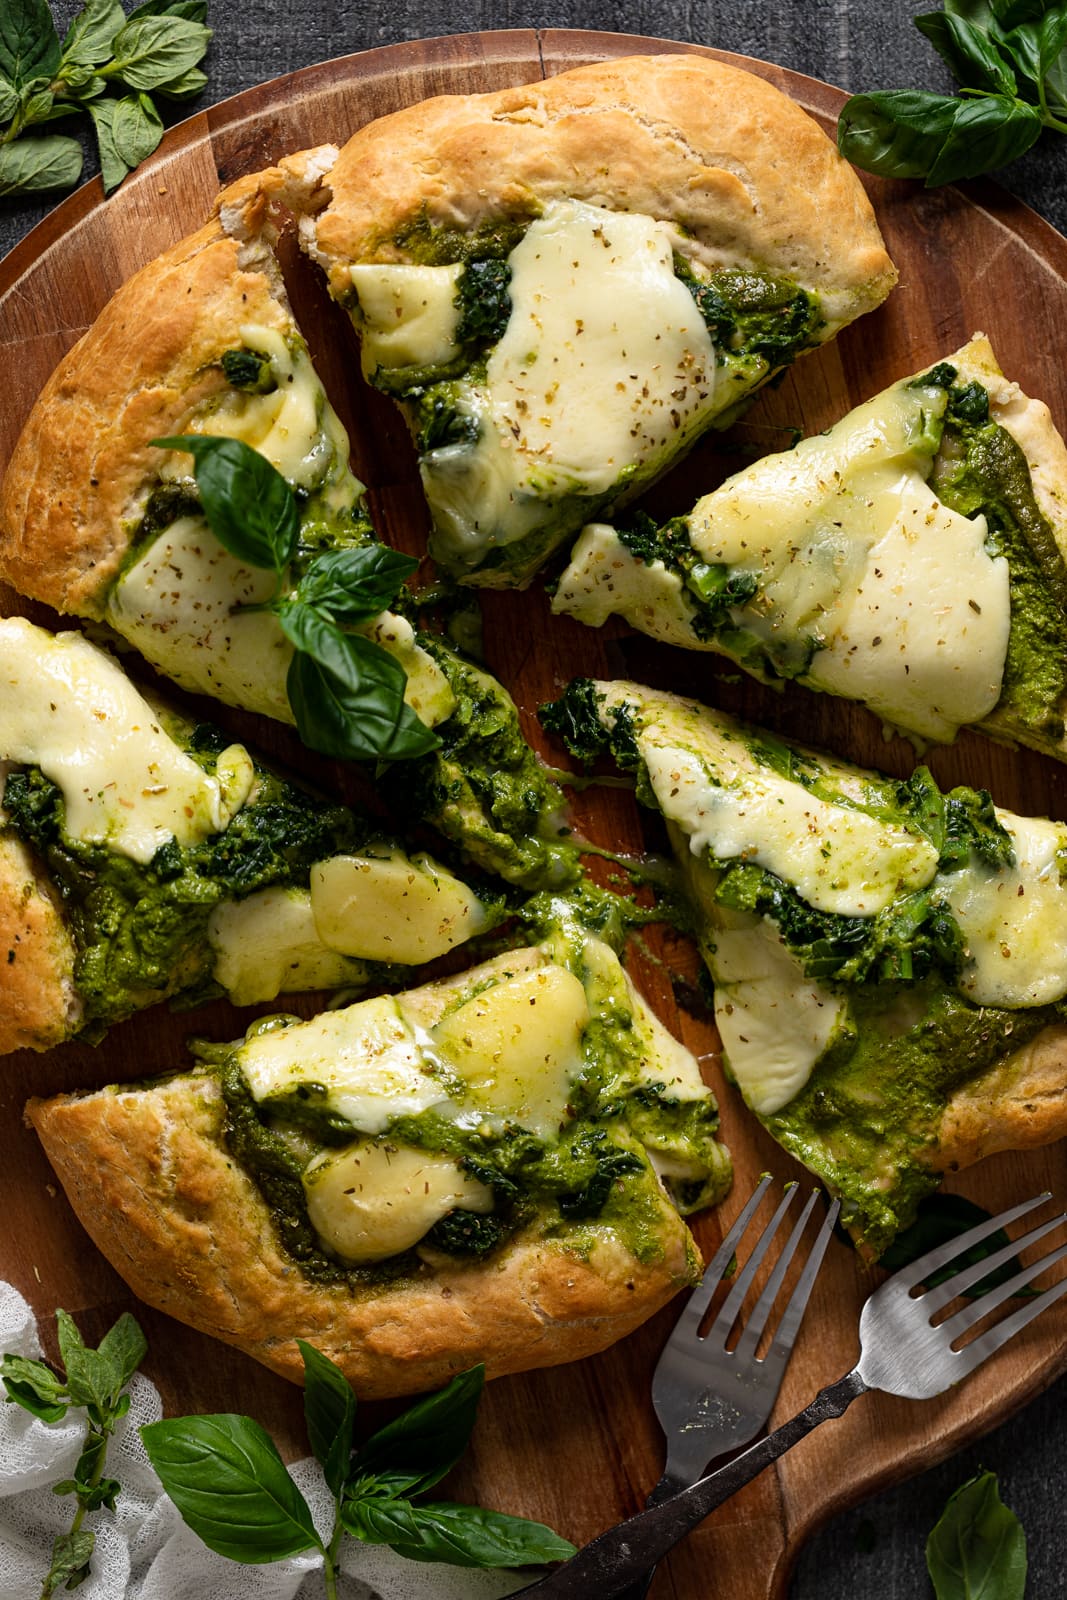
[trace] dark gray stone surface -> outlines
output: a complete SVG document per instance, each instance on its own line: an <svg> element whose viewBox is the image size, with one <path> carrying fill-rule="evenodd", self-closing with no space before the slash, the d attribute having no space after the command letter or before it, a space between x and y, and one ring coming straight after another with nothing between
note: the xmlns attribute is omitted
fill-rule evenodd
<svg viewBox="0 0 1067 1600"><path fill-rule="evenodd" d="M198 106L225 98L251 85L324 59L405 39L488 28L549 27L604 29L692 41L768 59L851 90L899 87L949 89L948 73L909 19L929 7L904 0L591 0L469 0L461 7L438 0L394 0L380 6L361 0L212 0L210 21L217 32L206 64L211 82ZM1029 1600L1057 1600L1067 1592L1067 1535L1061 1508L1062 1486L1060 1407L1067 1398L1067 1380L980 1444L920 1477L836 1520L801 1552L790 1600L918 1600L932 1593L922 1557L925 1540L948 1495L983 1465L999 1473L1003 1497L1021 1516L1030 1538ZM1067 141L1048 135L1037 148L1001 175L1003 183L1067 232ZM0 201L0 254L11 248L49 209L53 201L27 202ZM70 0L53 0L53 9L62 26L78 7Z"/></svg>

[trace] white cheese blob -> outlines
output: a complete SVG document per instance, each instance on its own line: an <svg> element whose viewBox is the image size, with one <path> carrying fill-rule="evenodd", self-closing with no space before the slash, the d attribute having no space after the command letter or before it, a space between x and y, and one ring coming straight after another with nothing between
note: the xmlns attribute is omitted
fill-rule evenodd
<svg viewBox="0 0 1067 1600"><path fill-rule="evenodd" d="M396 1144L360 1142L336 1151L325 1151L310 1163L302 1175L310 1223L326 1248L347 1261L360 1264L381 1261L413 1247L444 1215L456 1208L483 1213L493 1211L493 1191L464 1173L452 1159Z"/></svg>
<svg viewBox="0 0 1067 1600"><path fill-rule="evenodd" d="M440 266L360 263L350 267L350 277L358 296L362 362L365 375L370 381L378 368L394 369L410 366L444 366L460 352L456 339L461 313L456 301L459 280L465 271L463 263Z"/></svg>
<svg viewBox="0 0 1067 1600"><path fill-rule="evenodd" d="M237 901L224 901L212 910L206 934L215 954L213 978L224 988L233 1004L242 1006L273 999L282 992L364 985L369 977L366 964L331 947L319 938L308 889L274 886Z"/></svg>
<svg viewBox="0 0 1067 1600"><path fill-rule="evenodd" d="M485 384L468 385L462 408L476 423L477 439L428 452L421 461L422 477L444 553L459 564L474 565L491 544L508 544L555 519L550 504L571 495L597 496L623 485L636 466L638 479L651 477L722 409L722 396L716 394L716 358L710 335L691 293L674 273L671 230L648 217L564 200L549 203L510 255L512 312L502 337L490 353Z"/></svg>
<svg viewBox="0 0 1067 1600"><path fill-rule="evenodd" d="M286 690L286 676L294 652L273 614L239 609L267 601L275 591L274 574L245 564L225 550L202 517L190 516L177 519L124 571L107 595L107 621L154 665L184 687L291 724L294 720ZM430 727L451 714L455 701L446 677L431 656L419 646L408 620L387 611L353 630L383 646L408 674L404 700Z"/></svg>
<svg viewBox="0 0 1067 1600"><path fill-rule="evenodd" d="M692 610L679 575L660 562L644 563L629 551L609 524L593 523L583 529L558 584L552 603L553 613L573 616L589 626L600 626L612 615L620 615L648 636L688 649L715 650L714 642L699 639L692 630Z"/></svg>
<svg viewBox="0 0 1067 1600"><path fill-rule="evenodd" d="M963 935L968 957L959 980L960 991L975 1004L1013 1008L1051 1004L1067 994L1067 825L998 811L998 818L1011 836L1016 858L1015 866L994 869L974 860L961 870L940 874L938 882Z"/></svg>
<svg viewBox="0 0 1067 1600"><path fill-rule="evenodd" d="M488 916L479 898L463 883L425 853L410 857L398 849L333 857L312 867L310 883L311 905L319 938L330 947L370 961L396 962L412 965L435 959L488 927Z"/></svg>
<svg viewBox="0 0 1067 1600"><path fill-rule="evenodd" d="M223 829L252 792L255 771L244 747L235 746L218 757L218 777L210 777L164 731L155 713L111 657L77 633L50 634L19 617L0 620L0 759L38 766L63 793L66 832L84 842L99 843L144 864L171 838L186 846Z"/></svg>
<svg viewBox="0 0 1067 1600"><path fill-rule="evenodd" d="M446 1089L427 1067L415 1033L393 997L382 996L287 1027L256 1033L237 1049L237 1061L253 1096L258 1100L295 1092L303 1084L316 1084L324 1089L326 1105L362 1132L374 1135L383 1132L394 1118L417 1114L446 1099Z"/></svg>
<svg viewBox="0 0 1067 1600"><path fill-rule="evenodd" d="M725 718L694 703L625 683L598 683L606 727L613 707L624 706L631 712L638 749L662 813L685 833L694 856L755 862L795 886L802 898L819 910L850 916L875 915L901 893L925 887L936 873L937 851L925 838L859 810L825 800L756 759L748 739Z"/></svg>

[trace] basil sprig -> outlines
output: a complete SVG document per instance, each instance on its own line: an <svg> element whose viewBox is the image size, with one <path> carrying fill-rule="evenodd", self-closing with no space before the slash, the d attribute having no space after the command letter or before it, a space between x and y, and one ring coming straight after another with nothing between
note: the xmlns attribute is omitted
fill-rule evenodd
<svg viewBox="0 0 1067 1600"><path fill-rule="evenodd" d="M985 1471L963 1485L950 1498L926 1545L926 1562L937 1600L1023 1600L1027 1570L1026 1536L1018 1518L1000 1499L996 1475Z"/></svg>
<svg viewBox="0 0 1067 1600"><path fill-rule="evenodd" d="M541 1524L479 1508L423 1498L458 1461L469 1442L484 1381L482 1366L460 1375L441 1391L418 1402L357 1448L354 1441L357 1399L340 1369L312 1346L299 1340L305 1368L305 1415L310 1442L335 1502L334 1524L328 1543L316 1532L310 1511L268 1434L250 1418L228 1414L162 1420L140 1430L148 1455L164 1487L191 1529L213 1550L240 1563L259 1564L314 1550L322 1554L327 1597L336 1597L341 1542L346 1532L363 1542L387 1544L409 1558L472 1567L496 1567L546 1563L569 1558L575 1547Z"/></svg>
<svg viewBox="0 0 1067 1600"><path fill-rule="evenodd" d="M199 66L212 35L206 26L207 0L146 0L127 17L117 0L85 0L61 42L45 0L4 0L0 8L0 195L68 187L77 182L82 172L82 148L77 138L56 134L24 136L27 129L78 113L88 113L95 129L105 192L111 192L160 142L164 125L151 95L180 100L199 94L208 81Z"/></svg>
<svg viewBox="0 0 1067 1600"><path fill-rule="evenodd" d="M1031 148L1046 127L1067 134L1067 0L945 0L944 10L917 16L914 22L946 62L960 87L956 97L915 90L896 90L863 94L848 99L838 122L838 143L842 154L859 167L886 177L923 178L929 187L999 169Z"/></svg>
<svg viewBox="0 0 1067 1600"><path fill-rule="evenodd" d="M414 758L438 747L439 739L405 703L406 674L396 658L371 639L343 630L377 617L392 602L418 562L378 543L326 552L313 558L294 587L283 588L283 578L299 547L300 518L297 500L285 477L264 456L238 439L203 435L184 435L154 439L155 446L192 454L197 488L206 519L221 544L238 559L275 573L279 591L267 604L295 651L287 676L287 694L301 738L309 747L339 759L388 761Z"/></svg>
<svg viewBox="0 0 1067 1600"><path fill-rule="evenodd" d="M53 1485L55 1495L75 1495L76 1507L69 1531L54 1540L51 1563L40 1592L40 1600L48 1600L60 1587L77 1588L88 1576L95 1543L95 1533L83 1526L86 1515L104 1507L113 1511L120 1488L119 1481L104 1476L108 1443L115 1426L129 1409L128 1384L148 1349L141 1329L131 1314L123 1314L95 1349L87 1346L71 1316L61 1310L56 1312L59 1348L65 1371L60 1375L42 1361L6 1353L0 1362L0 1377L8 1398L47 1424L63 1421L71 1407L85 1407L87 1421L86 1434L72 1477Z"/></svg>

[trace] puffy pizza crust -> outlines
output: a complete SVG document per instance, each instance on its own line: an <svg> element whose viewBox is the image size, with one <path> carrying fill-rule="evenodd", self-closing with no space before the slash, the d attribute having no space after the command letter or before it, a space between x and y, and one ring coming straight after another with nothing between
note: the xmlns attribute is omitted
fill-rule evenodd
<svg viewBox="0 0 1067 1600"><path fill-rule="evenodd" d="M0 491L0 576L22 594L77 615L101 617L107 590L118 573L157 477L161 454L149 441L185 431L193 411L230 388L218 361L249 321L285 333L294 326L270 243L265 200L243 180L220 197L220 204L241 201L245 237L229 238L217 217L144 268L119 289L92 327L61 361L38 399L14 451Z"/></svg>
<svg viewBox="0 0 1067 1600"><path fill-rule="evenodd" d="M522 1233L484 1262L465 1264L438 1254L416 1279L372 1291L311 1283L279 1248L265 1200L222 1143L223 1101L215 1078L191 1073L138 1089L111 1088L89 1095L30 1101L27 1112L83 1226L141 1300L236 1347L293 1381L301 1381L303 1367L295 1339L304 1337L341 1366L361 1397L385 1397L429 1389L483 1359L491 1377L592 1355L630 1332L698 1274L700 1264L690 1234L665 1197L661 1214L661 1260L640 1264L607 1229L587 1257Z"/></svg>
<svg viewBox="0 0 1067 1600"><path fill-rule="evenodd" d="M45 1050L70 1037L80 1023L81 1007L73 982L75 947L54 894L23 843L9 834L0 836L0 962L3 974L0 1007L0 1055L23 1048Z"/></svg>
<svg viewBox="0 0 1067 1600"><path fill-rule="evenodd" d="M1067 1024L1045 1028L1032 1041L956 1092L946 1107L935 1140L926 1153L925 1163L937 1172L957 1171L999 1151L1033 1148L1053 1142L1067 1135Z"/></svg>

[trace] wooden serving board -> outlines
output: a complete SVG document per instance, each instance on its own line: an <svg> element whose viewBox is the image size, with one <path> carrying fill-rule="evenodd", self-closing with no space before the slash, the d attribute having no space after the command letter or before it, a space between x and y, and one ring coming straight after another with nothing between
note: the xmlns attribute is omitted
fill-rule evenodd
<svg viewBox="0 0 1067 1600"><path fill-rule="evenodd" d="M244 93L171 131L157 155L104 204L97 180L66 201L0 265L1 466L48 372L129 274L202 221L220 184L302 146L343 138L360 123L431 94L496 89L606 56L690 48L614 34L508 31L404 44L324 64ZM896 377L930 364L980 329L991 334L1004 369L1049 402L1061 428L1067 425L1067 376L1060 344L1067 317L1067 241L995 186L925 192L910 184L875 183L871 190L902 283L885 307L800 363L731 438L762 450L784 446L791 424L813 432ZM662 1568L653 1595L702 1600L714 1590L735 1600L780 1598L798 1545L822 1518L959 1447L1018 1407L1067 1366L1067 1308L1042 1318L956 1393L924 1406L868 1395L841 1420L822 1429L708 1521ZM546 1521L579 1542L637 1509L661 1468L661 1439L648 1400L651 1370L675 1314L670 1307L628 1341L594 1360L493 1384L455 1494ZM181 1065L188 1032L233 1038L246 1023L221 1004L193 1018L159 1011L133 1019L96 1050L79 1046L5 1061L0 1100L2 1139L0 1276L15 1280L45 1320L61 1304L96 1338L131 1299L120 1280L87 1244L20 1113L25 1097L145 1075ZM707 662L625 634L553 621L537 586L526 594L485 596L487 661L517 696L532 740L540 739L533 710L575 673L633 676L688 691L848 756L905 774L914 759L904 743L884 744L877 722L861 710L794 689L779 698ZM353 435L355 469L369 485L378 529L387 541L418 551L425 524L406 433L390 405L358 383L355 338L308 267L288 262L297 309L334 401ZM262 1418L293 1455L306 1453L299 1393L246 1358L139 1307L151 1344L147 1368L171 1410L246 1410ZM854 1363L858 1307L874 1280L844 1244L833 1242L775 1416L783 1420ZM736 1188L720 1212L697 1223L699 1241L710 1252L762 1171L798 1175L720 1079L711 1024L678 1011L663 969L638 956L635 972L662 1016L704 1060L721 1099L723 1134L735 1156ZM1050 763L966 737L931 760L940 780L985 785L1008 807L1067 818L1067 773ZM1033 1155L996 1157L965 1176L958 1188L993 1209L1044 1187L1067 1193L1063 1145ZM593 841L641 851L645 826L629 794L597 789L575 804L578 824ZM739 463L720 444L706 443L653 494L656 511L677 513ZM842 97L837 90L770 65L724 56L772 80L832 130ZM255 740L305 770L308 764L281 728L255 726ZM346 790L352 775L317 762L324 783ZM223 714L239 735L252 731L252 720Z"/></svg>

